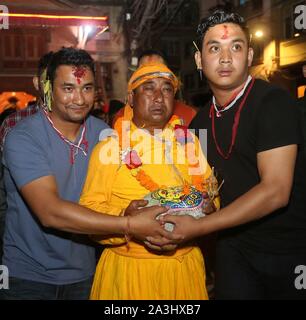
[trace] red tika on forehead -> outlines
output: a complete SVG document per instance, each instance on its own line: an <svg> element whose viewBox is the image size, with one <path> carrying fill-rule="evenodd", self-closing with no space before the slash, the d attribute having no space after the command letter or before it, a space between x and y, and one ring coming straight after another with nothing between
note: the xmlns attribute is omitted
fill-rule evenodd
<svg viewBox="0 0 306 320"><path fill-rule="evenodd" d="M228 27L227 25L222 26L224 27L224 33L222 37L220 38L224 40L227 39L228 39L229 34Z"/></svg>
<svg viewBox="0 0 306 320"><path fill-rule="evenodd" d="M87 70L86 67L82 66L76 66L78 67L73 67L73 74L77 79L78 84L82 83L81 82L81 80L85 75Z"/></svg>

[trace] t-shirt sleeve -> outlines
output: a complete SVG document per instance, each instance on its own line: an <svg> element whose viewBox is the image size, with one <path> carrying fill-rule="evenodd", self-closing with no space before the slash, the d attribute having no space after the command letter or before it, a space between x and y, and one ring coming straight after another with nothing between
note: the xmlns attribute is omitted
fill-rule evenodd
<svg viewBox="0 0 306 320"><path fill-rule="evenodd" d="M288 145L301 143L298 113L295 102L285 91L276 89L267 94L262 101L258 115L256 131L256 138L257 152L260 152Z"/></svg>
<svg viewBox="0 0 306 320"><path fill-rule="evenodd" d="M14 181L19 189L25 185L41 177L52 175L52 171L44 148L28 133L18 129L13 129L7 136L4 147L4 164L8 169Z"/></svg>

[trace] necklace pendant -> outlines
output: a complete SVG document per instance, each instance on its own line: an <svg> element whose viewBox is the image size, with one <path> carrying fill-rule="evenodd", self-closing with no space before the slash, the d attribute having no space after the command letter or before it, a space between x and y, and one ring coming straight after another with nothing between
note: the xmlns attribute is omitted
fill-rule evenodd
<svg viewBox="0 0 306 320"><path fill-rule="evenodd" d="M222 115L218 110L216 113L216 115L219 119Z"/></svg>

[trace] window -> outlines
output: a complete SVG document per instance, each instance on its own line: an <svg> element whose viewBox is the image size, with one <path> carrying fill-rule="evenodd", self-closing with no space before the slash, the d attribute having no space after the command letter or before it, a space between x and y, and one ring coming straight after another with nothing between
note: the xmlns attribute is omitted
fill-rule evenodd
<svg viewBox="0 0 306 320"><path fill-rule="evenodd" d="M20 69L18 68L34 69L37 67L37 63L40 58L46 51L46 45L45 34L43 34L37 30L33 30L29 29L26 30L22 29L11 29L7 30L3 30L0 35L1 39L0 54L0 58L2 62L2 68L7 69Z"/></svg>
<svg viewBox="0 0 306 320"><path fill-rule="evenodd" d="M26 35L25 39L26 51L26 59L31 60L36 60L40 58L44 53L44 38L40 35L33 35L29 34L31 35Z"/></svg>
<svg viewBox="0 0 306 320"><path fill-rule="evenodd" d="M28 59L32 59L35 58L35 52L34 54L35 48L35 41L34 36L30 35L28 36L26 36L26 40L25 45L26 43L26 56Z"/></svg>
<svg viewBox="0 0 306 320"><path fill-rule="evenodd" d="M22 47L21 37L18 35L6 35L4 36L3 47L3 58L5 59L18 60L22 59L21 47Z"/></svg>

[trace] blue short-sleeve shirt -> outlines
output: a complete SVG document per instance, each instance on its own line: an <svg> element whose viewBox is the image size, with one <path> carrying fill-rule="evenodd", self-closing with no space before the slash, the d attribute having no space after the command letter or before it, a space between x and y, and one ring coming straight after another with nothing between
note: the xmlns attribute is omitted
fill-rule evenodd
<svg viewBox="0 0 306 320"><path fill-rule="evenodd" d="M50 124L43 111L39 111L38 113L20 122L8 135L5 143L3 160L5 168L5 181L8 206L6 220L6 226L4 238L4 249L3 264L9 268L10 276L17 277L23 279L53 284L65 284L77 282L87 279L95 272L95 252L87 236L69 233L43 227L37 218L30 210L22 198L19 190L23 186L43 176L55 176L59 195L62 199L78 203L79 199L86 176L89 158L93 148L98 141L100 132L108 126L102 121L91 116L86 119L86 139L88 143L88 151L86 156L80 149L74 157L74 163L71 165L71 150L69 144L63 140Z"/></svg>

